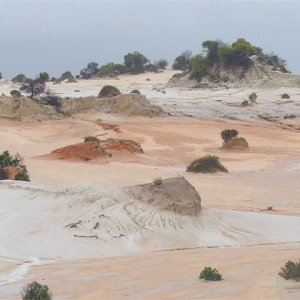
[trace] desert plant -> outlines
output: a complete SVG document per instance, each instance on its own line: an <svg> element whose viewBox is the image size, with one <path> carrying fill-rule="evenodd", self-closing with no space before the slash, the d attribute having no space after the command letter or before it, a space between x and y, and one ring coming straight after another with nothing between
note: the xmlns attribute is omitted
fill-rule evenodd
<svg viewBox="0 0 300 300"><path fill-rule="evenodd" d="M95 62L91 62L89 63L88 63L86 68L82 69L80 72L81 77L85 79L88 79L97 74L99 70L98 65L99 64Z"/></svg>
<svg viewBox="0 0 300 300"><path fill-rule="evenodd" d="M112 97L120 95L121 93L118 88L115 87L110 85L107 85L103 87L98 95L99 98L108 97Z"/></svg>
<svg viewBox="0 0 300 300"><path fill-rule="evenodd" d="M158 186L162 184L162 180L161 177L154 177L153 180L153 184L156 186Z"/></svg>
<svg viewBox="0 0 300 300"><path fill-rule="evenodd" d="M258 95L254 92L250 94L249 97L248 97L251 102L252 103L256 103L257 96Z"/></svg>
<svg viewBox="0 0 300 300"><path fill-rule="evenodd" d="M46 95L41 99L44 104L47 105L53 106L57 109L55 110L59 110L62 104L62 102L61 98L57 95L54 94L48 90L46 93Z"/></svg>
<svg viewBox="0 0 300 300"><path fill-rule="evenodd" d="M23 159L20 154L17 153L15 156L12 156L7 150L0 154L0 167L2 168L10 166L18 166L23 163Z"/></svg>
<svg viewBox="0 0 300 300"><path fill-rule="evenodd" d="M242 100L241 106L243 107L247 107L249 104L248 100L244 100L243 102Z"/></svg>
<svg viewBox="0 0 300 300"><path fill-rule="evenodd" d="M229 140L230 140L235 137L238 136L238 131L234 129L226 129L221 132L221 136L225 143L226 142Z"/></svg>
<svg viewBox="0 0 300 300"><path fill-rule="evenodd" d="M154 63L154 65L159 69L166 69L166 68L168 65L168 61L165 59L161 59Z"/></svg>
<svg viewBox="0 0 300 300"><path fill-rule="evenodd" d="M48 81L49 81L50 77L48 73L46 72L41 72L38 77L39 80L44 83Z"/></svg>
<svg viewBox="0 0 300 300"><path fill-rule="evenodd" d="M21 92L17 90L12 90L11 92L10 90L10 94L13 98L17 98L21 97Z"/></svg>
<svg viewBox="0 0 300 300"><path fill-rule="evenodd" d="M135 52L129 53L124 56L124 64L126 68L127 71L133 74L137 74L142 73L145 71L145 66L150 62L148 58L146 57L141 53L137 51L133 51Z"/></svg>
<svg viewBox="0 0 300 300"><path fill-rule="evenodd" d="M286 93L285 93L281 95L281 98L284 99L290 99L290 95Z"/></svg>
<svg viewBox="0 0 300 300"><path fill-rule="evenodd" d="M99 142L99 139L97 137L93 136L88 136L84 138L84 142Z"/></svg>
<svg viewBox="0 0 300 300"><path fill-rule="evenodd" d="M18 181L30 181L30 178L26 168L24 170L22 167L22 170L18 171L16 174L14 179Z"/></svg>
<svg viewBox="0 0 300 300"><path fill-rule="evenodd" d="M300 259L299 262L294 262L289 260L285 265L284 267L281 267L281 272L278 274L287 280L292 279L296 281L300 281Z"/></svg>
<svg viewBox="0 0 300 300"><path fill-rule="evenodd" d="M39 95L45 91L45 84L38 79L32 80L33 79L28 79L20 88L20 90L26 92L24 93L29 94L29 97L32 98Z"/></svg>
<svg viewBox="0 0 300 300"><path fill-rule="evenodd" d="M26 285L23 289L22 294L21 292L22 298L22 300L50 300L52 299L52 295L47 285L42 285L37 282L33 282L31 283Z"/></svg>
<svg viewBox="0 0 300 300"><path fill-rule="evenodd" d="M180 70L184 71L192 69L191 68L191 63L193 56L191 51L184 51L182 54L176 57L172 66L172 68L176 70Z"/></svg>
<svg viewBox="0 0 300 300"><path fill-rule="evenodd" d="M222 280L222 276L215 267L214 269L210 267L205 267L201 272L199 276L199 279L204 279L210 281L218 281Z"/></svg>
<svg viewBox="0 0 300 300"><path fill-rule="evenodd" d="M137 94L141 94L141 93L138 89L134 89L129 93Z"/></svg>
<svg viewBox="0 0 300 300"><path fill-rule="evenodd" d="M19 74L15 76L12 80L13 83L25 83L27 81L27 77L23 74Z"/></svg>
<svg viewBox="0 0 300 300"><path fill-rule="evenodd" d="M123 74L126 72L126 68L123 64L119 64L111 62L110 62L106 64L101 66L97 74L97 76L101 77L110 76L116 76L122 74Z"/></svg>
<svg viewBox="0 0 300 300"><path fill-rule="evenodd" d="M198 54L193 57L191 61L192 77L196 79L200 79L206 72L207 68L207 60L202 54Z"/></svg>
<svg viewBox="0 0 300 300"><path fill-rule="evenodd" d="M187 167L186 171L189 172L209 173L214 173L219 171L222 172L228 172L228 170L220 163L219 158L220 157L208 155L207 156L197 159L191 162L189 166Z"/></svg>

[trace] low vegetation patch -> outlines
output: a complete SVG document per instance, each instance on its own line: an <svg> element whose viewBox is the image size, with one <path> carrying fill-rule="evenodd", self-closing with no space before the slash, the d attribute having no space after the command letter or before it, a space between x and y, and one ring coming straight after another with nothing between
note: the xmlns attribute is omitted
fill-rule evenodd
<svg viewBox="0 0 300 300"><path fill-rule="evenodd" d="M154 177L153 180L153 184L156 186L158 186L162 184L162 180L161 177Z"/></svg>
<svg viewBox="0 0 300 300"><path fill-rule="evenodd" d="M220 157L208 155L207 156L197 159L191 162L189 166L187 167L186 171L189 172L209 173L224 172L228 172L228 170L220 163L219 158Z"/></svg>
<svg viewBox="0 0 300 300"><path fill-rule="evenodd" d="M17 90L12 90L11 92L10 90L10 94L13 98L17 98L21 97L21 92Z"/></svg>
<svg viewBox="0 0 300 300"><path fill-rule="evenodd" d="M287 280L292 279L296 281L300 281L300 259L299 262L294 262L289 260L285 265L284 267L281 267L281 272L278 274Z"/></svg>
<svg viewBox="0 0 300 300"><path fill-rule="evenodd" d="M284 99L290 99L290 95L286 93L285 93L281 95L281 98Z"/></svg>
<svg viewBox="0 0 300 300"><path fill-rule="evenodd" d="M32 282L24 287L22 293L21 292L22 298L22 300L52 300L52 295L47 285L42 285L37 282Z"/></svg>
<svg viewBox="0 0 300 300"><path fill-rule="evenodd" d="M108 98L117 96L121 94L121 93L118 88L115 87L110 85L107 85L103 87L100 92L98 96L98 97L103 98L108 97Z"/></svg>
<svg viewBox="0 0 300 300"><path fill-rule="evenodd" d="M99 142L99 139L97 137L93 136L89 136L84 138L84 142Z"/></svg>
<svg viewBox="0 0 300 300"><path fill-rule="evenodd" d="M226 142L237 136L238 136L238 131L234 129L226 129L221 132L221 136L224 141L225 142Z"/></svg>
<svg viewBox="0 0 300 300"><path fill-rule="evenodd" d="M205 267L201 272L199 276L199 279L203 279L209 281L218 281L222 280L222 276L218 271L218 270L214 268L214 269L210 267Z"/></svg>

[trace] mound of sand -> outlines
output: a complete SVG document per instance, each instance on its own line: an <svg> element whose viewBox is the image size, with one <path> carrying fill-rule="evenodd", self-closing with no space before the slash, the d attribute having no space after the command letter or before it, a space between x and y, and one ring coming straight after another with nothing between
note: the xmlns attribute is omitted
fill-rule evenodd
<svg viewBox="0 0 300 300"><path fill-rule="evenodd" d="M249 148L248 142L247 142L245 138L241 137L235 137L223 143L223 147L224 149L233 150L248 150Z"/></svg>
<svg viewBox="0 0 300 300"><path fill-rule="evenodd" d="M93 97L77 98L63 99L62 104L61 111L67 114L72 114L79 113L84 111L99 112L108 113L121 114L129 116L147 116L151 117L160 115L164 112L160 107L156 105L152 105L148 99L147 100L145 96L137 94L123 94L110 98L99 98Z"/></svg>
<svg viewBox="0 0 300 300"><path fill-rule="evenodd" d="M300 76L284 73L273 69L273 67L259 62L256 56L251 57L252 65L247 69L240 67L233 67L221 66L217 64L213 65L199 81L191 78L191 73L175 74L169 81L168 86L173 87L178 86L176 87L197 88L217 88L224 87L229 88L252 87L270 87L287 86L298 87L300 83Z"/></svg>
<svg viewBox="0 0 300 300"><path fill-rule="evenodd" d="M121 94L121 93L118 88L115 87L110 85L107 85L103 87L100 92L98 96L100 98L109 98L117 96Z"/></svg>
<svg viewBox="0 0 300 300"><path fill-rule="evenodd" d="M96 141L92 141L75 144L66 146L55 150L50 153L49 156L56 159L67 160L81 160L86 161L99 158L108 156L112 153L120 152L143 153L143 150L139 144L134 141L130 140L115 139L109 138L111 139Z"/></svg>
<svg viewBox="0 0 300 300"><path fill-rule="evenodd" d="M127 191L130 196L159 210L169 211L180 215L197 216L201 210L201 199L199 194L191 184L183 177L177 177L165 179L158 185L154 183L150 183L136 186L128 188Z"/></svg>
<svg viewBox="0 0 300 300"><path fill-rule="evenodd" d="M98 142L86 142L82 143L76 144L60 148L55 150L50 153L50 156L57 159L68 160L78 160L78 159L86 161L100 157L106 156L107 154L105 150L101 147L100 146Z"/></svg>
<svg viewBox="0 0 300 300"><path fill-rule="evenodd" d="M40 104L33 100L25 97L15 98L4 96L0 97L0 117L13 118L19 119L42 120L57 119L62 117L62 115L56 111L54 107L48 105L44 105Z"/></svg>

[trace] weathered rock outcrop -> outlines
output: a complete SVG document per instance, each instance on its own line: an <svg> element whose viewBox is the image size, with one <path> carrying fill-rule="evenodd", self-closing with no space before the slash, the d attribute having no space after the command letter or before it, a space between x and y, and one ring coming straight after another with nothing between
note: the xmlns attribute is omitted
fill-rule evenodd
<svg viewBox="0 0 300 300"><path fill-rule="evenodd" d="M248 150L249 148L248 142L247 142L245 138L241 137L235 137L223 143L223 147L224 149L233 150Z"/></svg>

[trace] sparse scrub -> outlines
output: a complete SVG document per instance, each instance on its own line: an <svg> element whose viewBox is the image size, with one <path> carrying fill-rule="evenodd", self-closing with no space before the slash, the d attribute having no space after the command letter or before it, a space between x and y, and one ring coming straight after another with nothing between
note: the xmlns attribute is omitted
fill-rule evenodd
<svg viewBox="0 0 300 300"><path fill-rule="evenodd" d="M31 283L26 285L23 289L22 294L21 292L22 298L22 300L52 300L52 295L47 285L42 285L37 282L33 282Z"/></svg>
<svg viewBox="0 0 300 300"><path fill-rule="evenodd" d="M250 102L252 103L256 103L257 96L258 95L254 92L250 94L249 97L248 96Z"/></svg>
<svg viewBox="0 0 300 300"><path fill-rule="evenodd" d="M161 177L154 177L153 180L153 184L156 186L158 186L162 184L162 180Z"/></svg>
<svg viewBox="0 0 300 300"><path fill-rule="evenodd" d="M222 280L222 276L218 271L218 270L214 268L214 269L210 267L205 267L201 272L199 276L199 279L204 279L210 281L218 281Z"/></svg>
<svg viewBox="0 0 300 300"><path fill-rule="evenodd" d="M290 99L290 95L286 93L285 93L281 95L281 98L284 99Z"/></svg>
<svg viewBox="0 0 300 300"><path fill-rule="evenodd" d="M15 76L12 80L13 83L25 83L27 81L27 77L23 74L19 74Z"/></svg>
<svg viewBox="0 0 300 300"><path fill-rule="evenodd" d="M197 159L191 162L189 166L187 167L186 171L189 172L209 173L214 173L219 171L222 172L228 172L228 170L220 163L219 158L220 157L208 155L207 156Z"/></svg>
<svg viewBox="0 0 300 300"><path fill-rule="evenodd" d="M26 168L24 169L23 169L16 173L15 178L15 180L20 181L30 181L30 178Z"/></svg>
<svg viewBox="0 0 300 300"><path fill-rule="evenodd" d="M99 142L99 139L97 137L93 136L89 136L84 138L84 142Z"/></svg>
<svg viewBox="0 0 300 300"><path fill-rule="evenodd" d="M285 265L284 267L281 267L281 272L278 274L287 280L292 279L296 281L300 281L300 259L299 262L294 262L289 260Z"/></svg>
<svg viewBox="0 0 300 300"><path fill-rule="evenodd" d="M137 94L141 94L141 92L137 89L132 90L130 93Z"/></svg>
<svg viewBox="0 0 300 300"><path fill-rule="evenodd" d="M54 94L49 91L47 91L45 96L41 98L41 102L42 100L43 104L53 106L57 109L55 110L59 110L62 104L62 100L59 96Z"/></svg>
<svg viewBox="0 0 300 300"><path fill-rule="evenodd" d="M17 90L12 90L11 92L10 90L10 94L13 98L17 98L21 97L21 92Z"/></svg>
<svg viewBox="0 0 300 300"><path fill-rule="evenodd" d="M226 129L221 132L221 136L224 141L225 142L226 142L237 136L238 136L238 131L234 129Z"/></svg>
<svg viewBox="0 0 300 300"><path fill-rule="evenodd" d="M120 95L121 93L118 88L115 87L110 85L107 85L103 87L100 92L98 96L99 98L112 97Z"/></svg>

